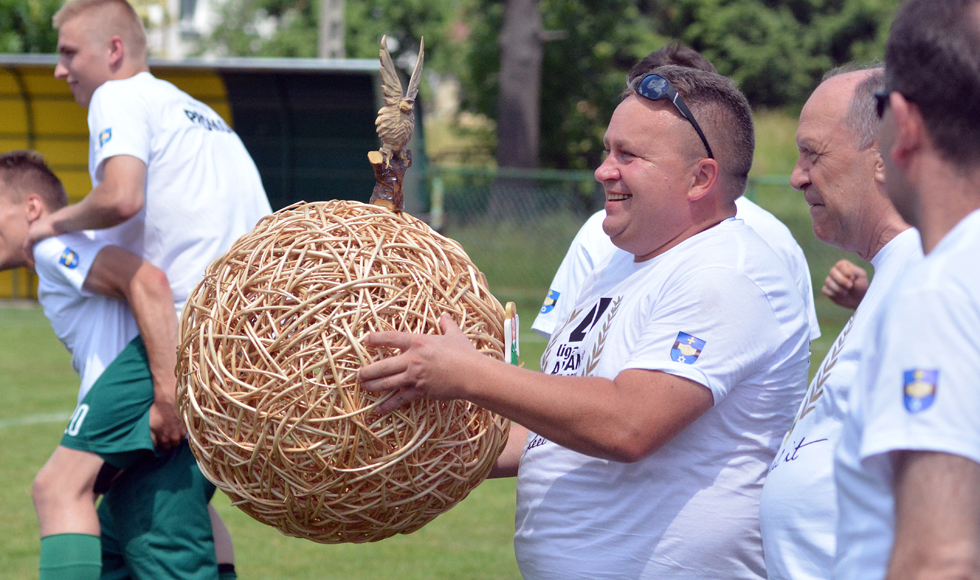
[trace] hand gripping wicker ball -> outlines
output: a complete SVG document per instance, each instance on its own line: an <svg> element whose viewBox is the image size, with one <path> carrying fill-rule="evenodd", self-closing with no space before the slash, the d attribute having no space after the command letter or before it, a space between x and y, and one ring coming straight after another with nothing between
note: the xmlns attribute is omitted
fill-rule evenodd
<svg viewBox="0 0 980 580"><path fill-rule="evenodd" d="M355 376L360 367L392 353L364 346L363 339L371 331L397 330L418 333L439 333L439 316L448 312L480 352L503 359L503 309L488 291L484 276L474 267L460 246L398 209L399 201L388 199L391 208L346 201L300 204L268 216L212 265L188 301L182 317L178 375L178 404L194 453L204 474L249 515L288 534L326 543L378 541L398 533L412 533L460 501L485 478L505 443L509 422L466 401L416 401L381 417L374 409L390 395L361 391ZM402 172L412 161L407 151L381 149L369 156L379 178L374 197L400 190L400 179L382 179L391 171Z"/></svg>

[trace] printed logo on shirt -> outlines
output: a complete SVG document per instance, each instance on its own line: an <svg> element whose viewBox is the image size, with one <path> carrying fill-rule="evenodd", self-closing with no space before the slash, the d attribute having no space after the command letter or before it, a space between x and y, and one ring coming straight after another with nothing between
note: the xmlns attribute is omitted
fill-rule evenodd
<svg viewBox="0 0 980 580"><path fill-rule="evenodd" d="M672 361L688 364L693 364L699 357L707 341L705 341L683 332L679 332L670 353Z"/></svg>
<svg viewBox="0 0 980 580"><path fill-rule="evenodd" d="M547 296L540 311L541 314L547 314L553 310L560 296L559 292L550 288Z"/></svg>
<svg viewBox="0 0 980 580"><path fill-rule="evenodd" d="M575 310L559 331L553 334L551 340L542 357L542 361L547 363L547 372L551 374L591 376L601 357L614 318L622 301L622 296L615 298L604 297L599 299L582 319L577 319L585 309ZM592 342L591 349L580 347L586 337L594 328L599 330ZM577 326L569 334L566 340L563 335L566 329L577 322ZM557 350L552 358L552 353L555 346Z"/></svg>
<svg viewBox="0 0 980 580"><path fill-rule="evenodd" d="M913 369L904 371L904 405L909 413L917 413L928 409L935 400L938 382L938 370Z"/></svg>
<svg viewBox="0 0 980 580"><path fill-rule="evenodd" d="M70 269L76 268L79 262L78 255L74 251L67 247L62 253L59 259L59 263L64 266Z"/></svg>
<svg viewBox="0 0 980 580"><path fill-rule="evenodd" d="M111 127L103 130L99 133L98 138L100 149L106 143L110 141L112 137L112 131Z"/></svg>
<svg viewBox="0 0 980 580"><path fill-rule="evenodd" d="M216 131L229 133L233 133L233 130L222 120L209 118L197 112L185 109L184 111L188 119L192 122L210 131Z"/></svg>

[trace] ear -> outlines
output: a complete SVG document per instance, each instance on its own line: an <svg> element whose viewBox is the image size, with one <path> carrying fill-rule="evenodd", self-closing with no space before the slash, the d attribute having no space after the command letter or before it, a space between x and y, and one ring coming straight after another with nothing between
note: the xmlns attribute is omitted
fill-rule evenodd
<svg viewBox="0 0 980 580"><path fill-rule="evenodd" d="M874 152L874 163L873 178L875 182L881 186L884 186L885 182L885 169L881 149Z"/></svg>
<svg viewBox="0 0 980 580"><path fill-rule="evenodd" d="M41 217L45 212L45 206L41 197L36 193L29 193L25 201L25 209L27 214L28 222L32 223Z"/></svg>
<svg viewBox="0 0 980 580"><path fill-rule="evenodd" d="M894 137L892 145L889 151L882 152L883 155L889 155L891 160L895 165L904 169L908 168L914 155L921 150L925 143L926 137L926 131L925 124L918 106L904 98L899 92L893 92L890 97L890 107L892 112Z"/></svg>
<svg viewBox="0 0 980 580"><path fill-rule="evenodd" d="M720 167L716 159L706 158L699 160L693 170L693 182L688 193L688 199L693 202L699 200L709 193L716 185L720 177Z"/></svg>
<svg viewBox="0 0 980 580"><path fill-rule="evenodd" d="M117 35L118 36L112 36L109 40L109 65L111 70L115 71L122 65L125 54L125 46L121 37Z"/></svg>

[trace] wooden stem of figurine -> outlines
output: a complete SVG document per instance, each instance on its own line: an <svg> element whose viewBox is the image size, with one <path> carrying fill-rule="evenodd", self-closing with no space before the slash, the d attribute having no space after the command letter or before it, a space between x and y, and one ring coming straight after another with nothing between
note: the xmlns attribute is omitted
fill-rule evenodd
<svg viewBox="0 0 980 580"><path fill-rule="evenodd" d="M368 159L374 169L376 183L370 200L371 204L385 207L394 211L402 211L404 206L403 185L405 172L412 164L411 151L404 150L404 157L396 154L385 154L380 151L369 151Z"/></svg>

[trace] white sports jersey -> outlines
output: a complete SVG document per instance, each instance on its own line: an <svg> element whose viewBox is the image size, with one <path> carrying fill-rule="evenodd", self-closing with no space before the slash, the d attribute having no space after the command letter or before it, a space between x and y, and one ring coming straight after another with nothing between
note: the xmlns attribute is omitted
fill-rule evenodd
<svg viewBox="0 0 980 580"><path fill-rule="evenodd" d="M960 455L980 464L980 391L976 385L980 372L980 211L974 211L955 226L923 260L908 270L889 295L886 304L874 327L875 342L862 359L862 368L837 454L835 463L840 509L835 578L870 580L884 578L894 539L894 514L893 473L888 453L900 450L934 451Z"/></svg>
<svg viewBox="0 0 980 580"><path fill-rule="evenodd" d="M105 369L138 334L138 329L126 301L88 292L82 288L97 253L108 243L95 237L92 232L75 232L43 240L34 246L33 253L38 280L38 299L55 333L72 355L72 367L81 376L79 403Z"/></svg>
<svg viewBox="0 0 980 580"><path fill-rule="evenodd" d="M867 331L883 305L885 297L903 272L922 258L922 251L918 231L910 228L900 234L879 250L871 261L875 273L867 294L834 343L814 377L796 415L793 426L786 435L765 482L760 507L760 518L768 577L772 580L825 580L832 577L836 544L835 539L838 509L833 469L834 454L848 409L848 396L857 378L860 356L875 337Z"/></svg>
<svg viewBox="0 0 980 580"><path fill-rule="evenodd" d="M587 275L604 263L617 249L601 228L606 211L601 210L589 218L576 235L554 278L544 303L532 325L532 329L548 338L557 326L566 320L576 299L576 295ZM806 306L809 320L811 341L821 336L814 305L811 278L805 255L787 227L769 212L744 197L740 197L736 202L737 216L753 229L771 248L788 269L800 290Z"/></svg>
<svg viewBox="0 0 980 580"><path fill-rule="evenodd" d="M94 188L102 181L104 160L117 155L130 155L143 161L147 168L144 209L130 220L97 234L145 259L165 272L170 283L178 312L212 260L226 251L237 238L251 230L260 218L271 213L258 171L240 139L211 108L192 98L169 83L144 72L128 79L106 82L95 91L89 107L90 150L89 168Z"/></svg>
<svg viewBox="0 0 980 580"><path fill-rule="evenodd" d="M627 368L660 371L695 381L711 390L715 405L654 454L630 464L598 459L566 449L531 432L518 469L515 553L525 579L670 578L765 579L757 506L763 479L807 383L809 332L803 300L785 267L773 268L774 252L744 222L733 218L682 242L658 257L635 263L632 255L619 251L587 280L566 324L555 332L542 359L542 368L553 374L614 378Z"/></svg>

